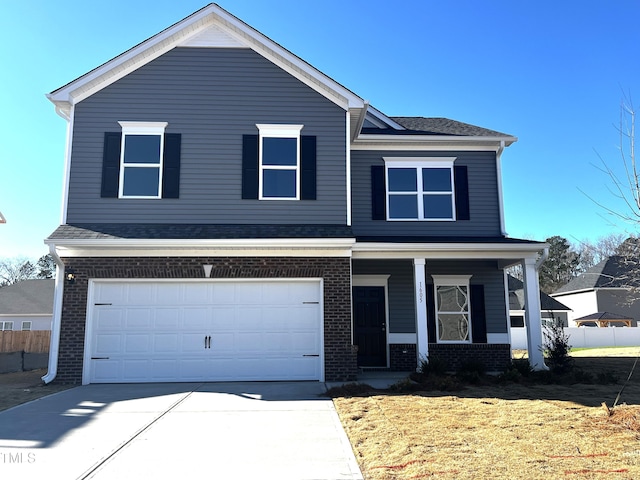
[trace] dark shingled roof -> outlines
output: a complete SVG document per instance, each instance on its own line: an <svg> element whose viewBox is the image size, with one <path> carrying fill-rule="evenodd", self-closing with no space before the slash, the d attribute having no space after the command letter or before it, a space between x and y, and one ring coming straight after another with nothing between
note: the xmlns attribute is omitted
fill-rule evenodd
<svg viewBox="0 0 640 480"><path fill-rule="evenodd" d="M584 272L554 292L556 294L599 288L612 288L635 287L640 286L640 279L629 274L634 270L640 270L636 262L629 263L628 257L622 256L612 256Z"/></svg>
<svg viewBox="0 0 640 480"><path fill-rule="evenodd" d="M591 314L575 319L575 321L598 320L635 320L631 317L628 317L623 315L609 312L599 312Z"/></svg>
<svg viewBox="0 0 640 480"><path fill-rule="evenodd" d="M32 279L22 281L11 285L0 288L0 314L7 315L30 314L53 314L53 304L55 280L51 279Z"/></svg>
<svg viewBox="0 0 640 480"><path fill-rule="evenodd" d="M194 239L200 240L213 239L306 238L352 238L353 234L350 227L338 225L228 225L204 224L119 224L84 224L60 225L48 238L52 240L85 239L89 240L100 239Z"/></svg>
<svg viewBox="0 0 640 480"><path fill-rule="evenodd" d="M524 310L525 308L524 285L522 281L508 274L509 304L510 310ZM571 309L543 292L540 291L541 310L548 311L570 311Z"/></svg>
<svg viewBox="0 0 640 480"><path fill-rule="evenodd" d="M363 128L361 133L366 134L410 135L439 135L462 136L471 136L510 137L511 135L461 122L445 118L409 117L389 117L393 120L405 128L407 130L398 130L390 128L385 129L375 128Z"/></svg>

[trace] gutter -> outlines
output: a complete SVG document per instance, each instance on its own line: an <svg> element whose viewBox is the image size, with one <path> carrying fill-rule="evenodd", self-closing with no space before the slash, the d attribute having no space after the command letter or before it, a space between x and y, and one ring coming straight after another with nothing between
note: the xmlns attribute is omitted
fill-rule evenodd
<svg viewBox="0 0 640 480"><path fill-rule="evenodd" d="M48 368L48 372L41 378L45 384L52 382L55 378L57 374L57 369L59 350L61 323L62 302L64 286L64 274L65 268L64 264L56 251L54 244L49 244L49 251L56 265L56 271L55 288L50 345Z"/></svg>

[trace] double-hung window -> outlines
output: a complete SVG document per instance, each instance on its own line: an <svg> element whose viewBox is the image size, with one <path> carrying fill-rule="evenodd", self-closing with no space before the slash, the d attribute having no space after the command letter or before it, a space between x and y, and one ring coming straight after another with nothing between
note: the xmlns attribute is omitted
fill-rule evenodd
<svg viewBox="0 0 640 480"><path fill-rule="evenodd" d="M303 125L274 125L258 124L259 134L259 199L300 200L300 133Z"/></svg>
<svg viewBox="0 0 640 480"><path fill-rule="evenodd" d="M453 166L455 157L421 158L385 157L386 181L387 190L386 201L387 220L395 220L452 221L456 218Z"/></svg>
<svg viewBox="0 0 640 480"><path fill-rule="evenodd" d="M164 150L164 133L167 122L126 122L119 122L122 128L122 135L120 161L119 198L146 198L153 199L162 197L163 154Z"/></svg>
<svg viewBox="0 0 640 480"><path fill-rule="evenodd" d="M471 343L471 314L469 298L469 282L470 276L442 276L434 275L435 300L437 341L441 343Z"/></svg>

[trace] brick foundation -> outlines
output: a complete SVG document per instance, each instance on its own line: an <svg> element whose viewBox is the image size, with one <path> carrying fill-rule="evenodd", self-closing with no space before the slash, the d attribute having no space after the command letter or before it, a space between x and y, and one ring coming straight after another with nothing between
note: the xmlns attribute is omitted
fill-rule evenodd
<svg viewBox="0 0 640 480"><path fill-rule="evenodd" d="M63 259L66 267L74 270L76 278L75 284L64 284L58 369L56 382L80 384L82 380L85 329L87 306L88 279L167 279L181 279L204 278L203 264L213 265L210 278L246 279L251 278L322 278L324 286L324 319L325 381L347 381L356 379L357 369L357 353L351 341L351 266L349 258L246 257L76 257Z"/></svg>
<svg viewBox="0 0 640 480"><path fill-rule="evenodd" d="M437 357L443 360L451 371L455 371L466 362L481 362L485 367L487 372L502 372L511 361L511 350L509 344L437 344L429 343L428 347L429 351L429 357Z"/></svg>
<svg viewBox="0 0 640 480"><path fill-rule="evenodd" d="M389 344L390 354L390 371L407 372L412 372L416 370L417 364L417 353L415 344Z"/></svg>

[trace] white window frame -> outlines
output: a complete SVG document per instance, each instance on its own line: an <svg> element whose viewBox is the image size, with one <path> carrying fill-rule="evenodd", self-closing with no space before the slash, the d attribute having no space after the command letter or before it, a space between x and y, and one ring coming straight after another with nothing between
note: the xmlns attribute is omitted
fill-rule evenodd
<svg viewBox="0 0 640 480"><path fill-rule="evenodd" d="M300 200L300 160L301 155L300 138L303 125L284 124L280 125L276 124L255 124L259 130L259 200ZM263 166L263 138L291 138L296 139L297 146L296 151L297 156L295 165L273 165ZM295 197L265 197L263 194L263 174L264 170L295 170Z"/></svg>
<svg viewBox="0 0 640 480"><path fill-rule="evenodd" d="M122 132L119 175L119 198L132 199L162 199L163 170L164 144L164 134L168 122L140 122L120 121ZM124 163L124 159L126 139L128 135L156 135L160 136L159 164L139 163ZM124 177L126 168L154 168L159 170L158 181L158 195L154 196L124 195Z"/></svg>
<svg viewBox="0 0 640 480"><path fill-rule="evenodd" d="M4 322L0 322L1 330L2 331L11 331L13 330L14 322L12 321L2 321Z"/></svg>
<svg viewBox="0 0 640 480"><path fill-rule="evenodd" d="M21 331L31 331L32 329L32 322L30 321L22 321L21 324ZM25 328L26 327L28 328Z"/></svg>
<svg viewBox="0 0 640 480"><path fill-rule="evenodd" d="M472 337L471 298L470 297L470 281L471 275L432 275L434 282L434 291L436 322L436 342L444 344L473 344ZM468 323L468 340L440 340L440 331L438 318L439 314L462 314L466 314ZM455 312L451 311L440 311L438 303L438 287L466 287L467 297L467 310L463 312L459 311Z"/></svg>
<svg viewBox="0 0 640 480"><path fill-rule="evenodd" d="M385 186L386 190L385 195L387 221L435 221L448 222L456 220L455 189L453 167L455 161L457 157L383 157L385 164ZM423 191L423 185L422 170L431 168L447 168L450 170L451 192L439 192ZM389 192L389 169L396 169L398 168L410 168L416 170L417 184L417 190L414 192ZM451 195L452 218L429 218L424 216L424 206L423 197L425 194L430 195ZM418 218L392 218L390 215L390 195L415 195L417 199L418 214Z"/></svg>

